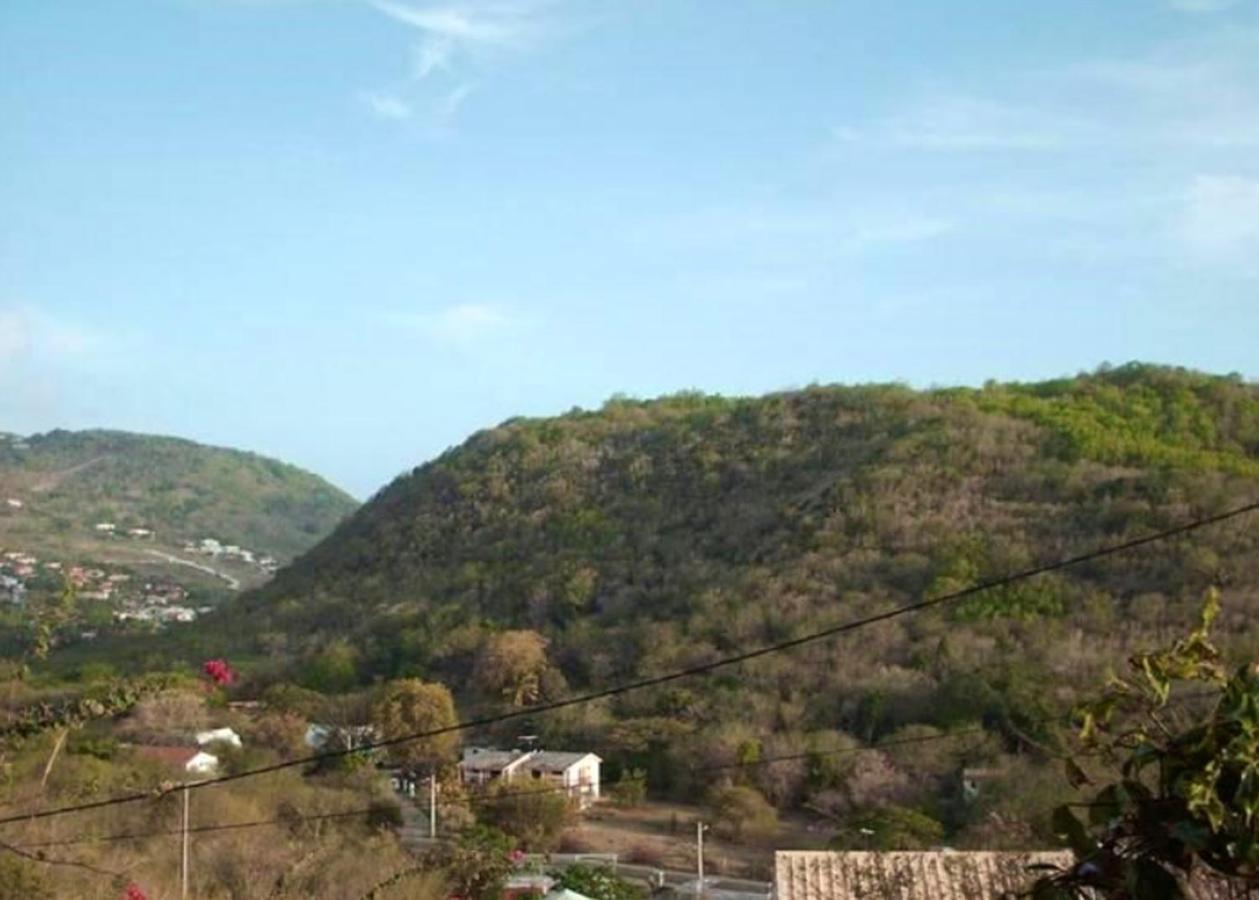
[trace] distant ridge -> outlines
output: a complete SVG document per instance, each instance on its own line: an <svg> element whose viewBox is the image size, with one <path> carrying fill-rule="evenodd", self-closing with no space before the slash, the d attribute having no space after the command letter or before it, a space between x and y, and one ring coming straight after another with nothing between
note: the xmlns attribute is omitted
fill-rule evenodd
<svg viewBox="0 0 1259 900"><path fill-rule="evenodd" d="M249 547L285 560L303 551L325 535L358 505L351 497L319 477L290 465L253 453L203 445L185 439L105 430L70 431L54 430L40 435L0 435L0 496L21 503L21 513L0 518L0 543L76 543L78 538L90 538L97 523L111 523L122 533L134 528L150 531L167 547L208 537Z"/></svg>

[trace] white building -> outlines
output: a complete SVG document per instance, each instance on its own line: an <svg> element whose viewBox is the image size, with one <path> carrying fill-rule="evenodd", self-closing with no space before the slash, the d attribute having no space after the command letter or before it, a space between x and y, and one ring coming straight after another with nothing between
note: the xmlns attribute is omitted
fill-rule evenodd
<svg viewBox="0 0 1259 900"><path fill-rule="evenodd" d="M317 750L355 749L364 745L372 743L376 740L376 731L372 725L344 726L310 723L307 728L305 742L308 747Z"/></svg>
<svg viewBox="0 0 1259 900"><path fill-rule="evenodd" d="M219 761L216 756L194 747L137 746L134 751L141 756L194 775L213 775L218 769Z"/></svg>
<svg viewBox="0 0 1259 900"><path fill-rule="evenodd" d="M202 747L214 743L227 743L238 749L242 747L242 741L239 735L230 727L223 727L204 731L196 733L197 744Z"/></svg>
<svg viewBox="0 0 1259 900"><path fill-rule="evenodd" d="M113 533L116 528L115 524L110 522L95 523L94 528L97 532L106 533Z"/></svg>
<svg viewBox="0 0 1259 900"><path fill-rule="evenodd" d="M584 808L599 799L601 758L591 752L535 751L504 751L481 748L466 748L459 766L462 779L468 784L485 785L495 781L514 783L538 783L561 788Z"/></svg>

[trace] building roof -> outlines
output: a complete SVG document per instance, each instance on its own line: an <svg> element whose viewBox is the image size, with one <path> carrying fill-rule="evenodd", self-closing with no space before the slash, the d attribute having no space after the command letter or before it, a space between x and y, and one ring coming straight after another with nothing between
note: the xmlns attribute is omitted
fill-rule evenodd
<svg viewBox="0 0 1259 900"><path fill-rule="evenodd" d="M527 768L531 770L539 770L551 773L562 773L574 765L591 757L598 761L598 756L588 752L539 751L528 758Z"/></svg>
<svg viewBox="0 0 1259 900"><path fill-rule="evenodd" d="M138 745L134 749L138 755L181 768L185 768L190 761L203 751L198 747L161 746L153 745Z"/></svg>
<svg viewBox="0 0 1259 900"><path fill-rule="evenodd" d="M1039 873L1029 867L1044 864L1066 869L1075 861L1070 851L1017 852L991 851L960 852L946 851L852 852L783 851L776 852L776 900L996 900L1006 895L1018 896L1027 891ZM1256 893L1242 883L1199 872L1190 882L1193 900L1254 900Z"/></svg>
<svg viewBox="0 0 1259 900"><path fill-rule="evenodd" d="M216 742L227 743L239 748L243 745L240 736L229 726L198 732L196 736L197 743L202 746Z"/></svg>
<svg viewBox="0 0 1259 900"><path fill-rule="evenodd" d="M915 852L841 852L781 851L776 854L776 900L994 900L1009 892L1026 891L1038 875L1028 867L1043 864L1068 867L1073 861L1072 853L1064 851L1036 852L965 852L943 851Z"/></svg>
<svg viewBox="0 0 1259 900"><path fill-rule="evenodd" d="M469 770L503 772L522 764L529 770L558 774L563 773L574 765L587 759L601 760L591 752L499 750L476 748L465 748L460 767Z"/></svg>
<svg viewBox="0 0 1259 900"><path fill-rule="evenodd" d="M460 766L465 768L478 770L499 771L507 768L525 759L527 754L518 750L505 751L489 749L470 748L465 750Z"/></svg>

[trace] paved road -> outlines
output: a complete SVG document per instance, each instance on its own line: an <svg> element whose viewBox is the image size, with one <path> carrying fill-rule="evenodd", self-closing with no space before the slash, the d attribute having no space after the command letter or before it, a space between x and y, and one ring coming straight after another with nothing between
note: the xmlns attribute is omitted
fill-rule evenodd
<svg viewBox="0 0 1259 900"><path fill-rule="evenodd" d="M525 863L539 863L546 869L561 869L578 864L608 865L619 876L646 886L651 890L676 889L691 885L691 893L696 879L695 871L673 870L618 861L616 854L587 853L583 854L544 854L527 855ZM427 808L415 799L400 793L394 793L400 805L403 825L399 828L399 838L405 849L417 855L431 848L436 842L429 837ZM709 875L705 880L707 890L767 898L772 896L772 884L763 882Z"/></svg>
<svg viewBox="0 0 1259 900"><path fill-rule="evenodd" d="M228 583L229 587L233 590L240 590L241 582L232 576L214 569L204 564L184 559L165 552L145 547L144 552L173 564L186 566L221 579Z"/></svg>
<svg viewBox="0 0 1259 900"><path fill-rule="evenodd" d="M615 854L556 854L534 854L525 857L525 864L538 863L545 869L562 869L579 864L608 866L618 876L642 885L653 891L668 889L677 890L689 886L687 893L694 893L695 871L674 870L617 861ZM435 844L428 836L428 822L426 813L406 798L401 798L403 824L399 831L399 837L405 848L415 854L423 853ZM744 895L750 897L772 897L772 887L769 883L721 876L709 876L704 879L708 891Z"/></svg>

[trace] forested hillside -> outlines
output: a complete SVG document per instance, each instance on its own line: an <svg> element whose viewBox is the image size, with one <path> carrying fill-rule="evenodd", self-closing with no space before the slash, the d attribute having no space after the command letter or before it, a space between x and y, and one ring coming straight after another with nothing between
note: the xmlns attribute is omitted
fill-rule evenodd
<svg viewBox="0 0 1259 900"><path fill-rule="evenodd" d="M393 482L329 537L260 591L242 597L230 612L232 633L256 635L256 648L288 662L271 673L323 690L347 690L376 678L413 675L450 684L465 709L515 704L693 664L976 583L983 579L1163 528L1259 498L1259 388L1238 378L1134 365L1054 382L921 391L893 385L824 387L738 400L686 394L647 402L617 399L595 412L505 422ZM997 757L1017 769L1023 749L1054 737L1044 718L1059 713L1139 648L1187 629L1208 585L1223 586L1225 610L1216 635L1229 652L1256 655L1259 633L1251 625L1259 611L1259 525L1246 518L1167 542L724 672L532 723L551 739L591 744L616 764L646 766L655 789L699 791L693 766L814 746L984 724L996 743L960 757L956 748L922 766L936 780L926 789L910 768L891 780L894 796L924 811L947 795L943 773ZM826 780L803 764L759 771L755 784L777 804L822 803ZM544 655L523 670L494 673L492 647L508 638ZM1018 803L1033 804L1032 775L1023 771Z"/></svg>
<svg viewBox="0 0 1259 900"><path fill-rule="evenodd" d="M110 431L54 432L26 437L7 435L0 443L0 495L20 501L22 509L9 508L0 523L2 542L27 548L57 542L73 544L101 536L93 530L97 523L114 523L120 535L133 528L150 529L165 546L210 537L288 558L312 546L356 506L351 498L320 478L295 467L251 453L205 446L187 440Z"/></svg>

